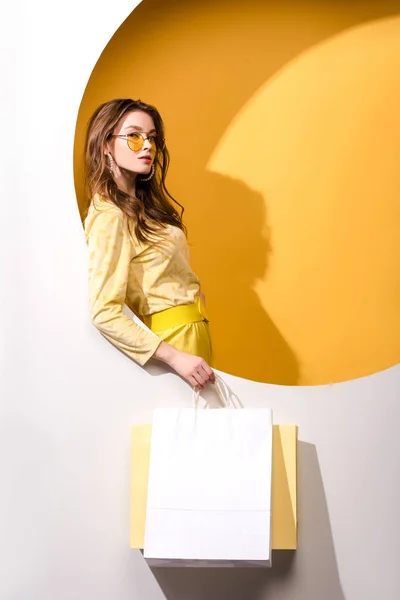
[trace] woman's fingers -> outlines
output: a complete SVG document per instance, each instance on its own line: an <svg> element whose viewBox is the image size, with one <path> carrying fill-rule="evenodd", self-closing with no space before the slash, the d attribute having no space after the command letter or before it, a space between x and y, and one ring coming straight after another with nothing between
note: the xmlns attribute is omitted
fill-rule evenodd
<svg viewBox="0 0 400 600"><path fill-rule="evenodd" d="M204 378L205 376L207 381L211 381L213 384L215 381L215 375L213 371L205 361L201 366L202 374Z"/></svg>
<svg viewBox="0 0 400 600"><path fill-rule="evenodd" d="M197 384L200 388L203 388L204 386L207 382L207 380L200 371L195 371L193 374L194 379L196 380Z"/></svg>
<svg viewBox="0 0 400 600"><path fill-rule="evenodd" d="M200 367L199 372L200 375L204 378L205 382L209 382L209 381L213 383L215 382L215 377L214 373L207 363L204 362Z"/></svg>
<svg viewBox="0 0 400 600"><path fill-rule="evenodd" d="M194 377L192 376L191 376L187 378L188 382L193 388L197 390L201 389L198 384L198 383Z"/></svg>
<svg viewBox="0 0 400 600"><path fill-rule="evenodd" d="M196 387L199 389L203 389L206 384L210 381L213 383L215 382L215 375L211 368L206 363L200 366L202 367L193 372L192 377L196 382Z"/></svg>

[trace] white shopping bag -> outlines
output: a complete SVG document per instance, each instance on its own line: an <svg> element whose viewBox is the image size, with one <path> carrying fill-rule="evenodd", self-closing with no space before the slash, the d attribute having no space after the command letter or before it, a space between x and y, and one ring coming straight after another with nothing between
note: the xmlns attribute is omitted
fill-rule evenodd
<svg viewBox="0 0 400 600"><path fill-rule="evenodd" d="M155 409L153 417L145 537L144 556L150 565L186 566L271 566L271 481L272 459L272 411L268 409L236 409L230 404L226 409ZM219 380L225 401L229 402L229 394L223 382Z"/></svg>

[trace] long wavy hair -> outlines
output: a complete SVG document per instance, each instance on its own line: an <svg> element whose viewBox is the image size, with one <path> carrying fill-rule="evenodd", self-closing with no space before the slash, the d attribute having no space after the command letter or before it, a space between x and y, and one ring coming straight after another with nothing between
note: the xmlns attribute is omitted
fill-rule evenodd
<svg viewBox="0 0 400 600"><path fill-rule="evenodd" d="M85 178L86 188L89 198L88 208L95 195L109 199L127 215L129 224L134 226L134 231L138 240L142 242L151 241L154 235L161 227L165 227L169 224L178 227L186 233L186 229L182 222L183 206L176 201L167 190L165 182L170 160L169 153L164 141L165 137L165 128L161 116L156 108L139 100L125 99L114 99L99 106L93 114L89 121L86 135L85 148ZM150 115L153 120L156 131L158 143L154 163L155 173L149 181L144 181L138 176L136 180L136 197L131 196L118 188L109 169L104 151L106 143L110 140L116 126L124 115L135 110L140 110ZM181 208L180 214L171 201Z"/></svg>

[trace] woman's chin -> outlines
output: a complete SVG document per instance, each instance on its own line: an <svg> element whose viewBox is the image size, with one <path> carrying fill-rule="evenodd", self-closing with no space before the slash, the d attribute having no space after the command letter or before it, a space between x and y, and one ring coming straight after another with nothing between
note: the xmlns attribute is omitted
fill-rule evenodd
<svg viewBox="0 0 400 600"><path fill-rule="evenodd" d="M149 165L140 165L132 167L120 167L122 171L124 171L127 175L129 174L132 176L138 175L139 176L148 176L151 170L152 166L151 164Z"/></svg>
<svg viewBox="0 0 400 600"><path fill-rule="evenodd" d="M152 164L150 163L142 163L144 164L140 164L137 166L137 170L138 174L145 175L149 174L151 170L152 166Z"/></svg>

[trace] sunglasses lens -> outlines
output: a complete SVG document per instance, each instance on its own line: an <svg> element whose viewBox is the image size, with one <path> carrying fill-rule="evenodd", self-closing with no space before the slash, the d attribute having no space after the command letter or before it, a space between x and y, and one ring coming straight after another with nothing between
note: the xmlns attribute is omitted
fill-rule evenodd
<svg viewBox="0 0 400 600"><path fill-rule="evenodd" d="M152 135L147 138L143 137L140 133L130 133L127 138L127 142L130 149L135 152L139 152L143 147L146 139L149 141L151 148L154 153L156 152L159 146L162 150L165 144L164 140L160 140L154 135Z"/></svg>
<svg viewBox="0 0 400 600"><path fill-rule="evenodd" d="M143 146L144 141L142 137L138 134L134 133L132 135L131 133L127 139L127 140L129 148L135 152L138 152Z"/></svg>

